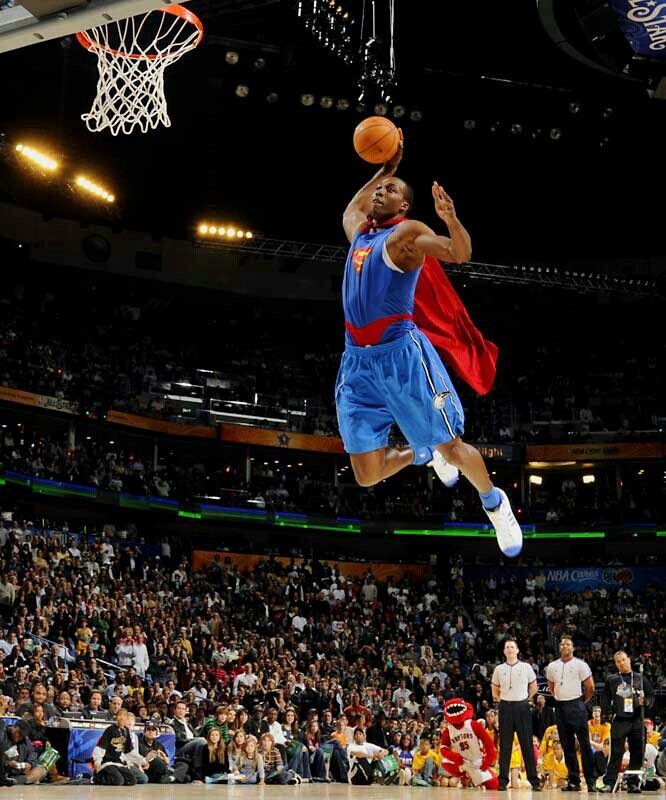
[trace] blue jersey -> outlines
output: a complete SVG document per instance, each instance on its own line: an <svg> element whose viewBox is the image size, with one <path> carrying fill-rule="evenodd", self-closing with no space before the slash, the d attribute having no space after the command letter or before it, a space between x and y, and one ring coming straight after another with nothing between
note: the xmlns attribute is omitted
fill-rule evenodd
<svg viewBox="0 0 666 800"><path fill-rule="evenodd" d="M353 239L346 262L342 290L347 344L363 346L384 343L395 340L416 327L412 319L415 290L421 268L405 273L394 265L386 251L386 242L396 225L374 231L358 233Z"/></svg>

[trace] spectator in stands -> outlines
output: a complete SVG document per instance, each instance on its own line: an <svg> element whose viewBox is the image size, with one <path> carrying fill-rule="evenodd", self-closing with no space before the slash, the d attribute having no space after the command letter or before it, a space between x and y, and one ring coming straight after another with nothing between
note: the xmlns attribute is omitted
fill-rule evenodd
<svg viewBox="0 0 666 800"><path fill-rule="evenodd" d="M354 742L348 748L347 753L350 765L349 776L350 782L355 785L371 785L375 779L374 763L387 755L389 751L366 741L365 730L358 726L354 731Z"/></svg>
<svg viewBox="0 0 666 800"><path fill-rule="evenodd" d="M232 765L230 761L230 766L234 781L248 784L258 784L263 785L265 782L265 775L263 758L261 754L258 750L258 741L250 735L245 742L239 755L234 758Z"/></svg>
<svg viewBox="0 0 666 800"><path fill-rule="evenodd" d="M546 729L555 724L555 713L553 708L547 706L544 694L537 694L535 698L534 707L532 710L532 726L533 734L537 736L540 743L543 738Z"/></svg>
<svg viewBox="0 0 666 800"><path fill-rule="evenodd" d="M311 778L316 781L325 781L327 774L325 758L321 746L321 735L318 721L312 718L306 726L304 733L304 744L308 751L310 771Z"/></svg>
<svg viewBox="0 0 666 800"><path fill-rule="evenodd" d="M260 753L263 759L265 776L265 782L268 784L294 784L299 782L295 772L285 768L281 753L276 747L272 734L268 733L263 733L260 739Z"/></svg>
<svg viewBox="0 0 666 800"><path fill-rule="evenodd" d="M106 729L100 738L93 752L94 778L94 783L98 785L109 785L118 786L127 785L131 786L136 784L136 780L130 769L123 760L124 755L131 752L133 748L130 732L128 726L128 712L121 708L116 715L116 721Z"/></svg>
<svg viewBox="0 0 666 800"><path fill-rule="evenodd" d="M212 726L208 731L193 773L193 783L219 783L227 780L227 774L229 770L229 763L224 742L219 729Z"/></svg>
<svg viewBox="0 0 666 800"><path fill-rule="evenodd" d="M145 772L149 783L172 783L176 781L174 771L169 769L169 758L165 748L158 740L158 727L154 722L148 721L145 725L143 735L138 742L139 752L149 765Z"/></svg>
<svg viewBox="0 0 666 800"><path fill-rule="evenodd" d="M590 745L594 753L602 751L604 741L610 738L611 727L609 723L603 723L601 719L602 714L602 710L600 706L596 705L592 709L592 719L588 722L588 726L590 734Z"/></svg>
<svg viewBox="0 0 666 800"><path fill-rule="evenodd" d="M399 785L411 785L412 779L412 771L414 758L412 737L408 734L401 734L398 746L392 748L395 755L398 760L400 766L399 777Z"/></svg>

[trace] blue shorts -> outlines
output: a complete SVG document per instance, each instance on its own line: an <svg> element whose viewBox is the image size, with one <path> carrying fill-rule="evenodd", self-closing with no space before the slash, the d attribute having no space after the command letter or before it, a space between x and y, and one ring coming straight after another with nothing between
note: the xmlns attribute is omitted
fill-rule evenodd
<svg viewBox="0 0 666 800"><path fill-rule="evenodd" d="M353 454L369 452L387 446L392 423L396 423L412 448L432 447L449 441L464 433L464 414L457 393L439 356L426 336L416 328L394 341L370 347L347 346L343 355L336 383L335 395L339 428L346 452Z"/></svg>

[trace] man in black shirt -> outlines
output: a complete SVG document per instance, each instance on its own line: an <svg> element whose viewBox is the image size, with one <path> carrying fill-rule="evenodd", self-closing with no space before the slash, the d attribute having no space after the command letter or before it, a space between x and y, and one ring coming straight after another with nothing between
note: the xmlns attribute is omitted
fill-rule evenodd
<svg viewBox="0 0 666 800"><path fill-rule="evenodd" d="M654 691L650 684L641 673L633 671L630 659L625 651L619 651L613 656L618 673L609 675L605 683L602 704L606 713L611 719L611 753L604 780L604 785L599 791L609 792L613 790L620 769L626 740L629 744L630 760L628 771L643 769L645 745L644 711L654 703ZM628 776L627 781L627 790L631 793L640 793L638 776Z"/></svg>
<svg viewBox="0 0 666 800"><path fill-rule="evenodd" d="M555 713L554 709L547 706L544 694L537 694L535 701L535 705L532 711L532 727L533 735L537 736L540 742L542 740L546 729L552 725L556 724Z"/></svg>
<svg viewBox="0 0 666 800"><path fill-rule="evenodd" d="M158 729L156 724L150 721L146 723L143 736L139 738L139 742L138 747L140 755L148 761L149 766L145 773L148 777L148 781L154 783L172 783L176 780L172 772L169 771L169 758L163 745L158 741L157 737Z"/></svg>

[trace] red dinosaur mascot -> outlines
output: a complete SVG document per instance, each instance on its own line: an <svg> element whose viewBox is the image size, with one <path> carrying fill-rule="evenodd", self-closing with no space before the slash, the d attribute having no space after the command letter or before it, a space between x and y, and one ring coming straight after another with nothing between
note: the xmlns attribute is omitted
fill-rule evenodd
<svg viewBox="0 0 666 800"><path fill-rule="evenodd" d="M481 722L475 719L472 705L459 698L454 698L446 702L444 709L445 724L442 730L440 749L442 757L442 768L452 777L462 780L467 777L474 787L482 786L495 791L499 785L497 777L490 770L490 766L495 762L497 755L495 746L490 736Z"/></svg>

